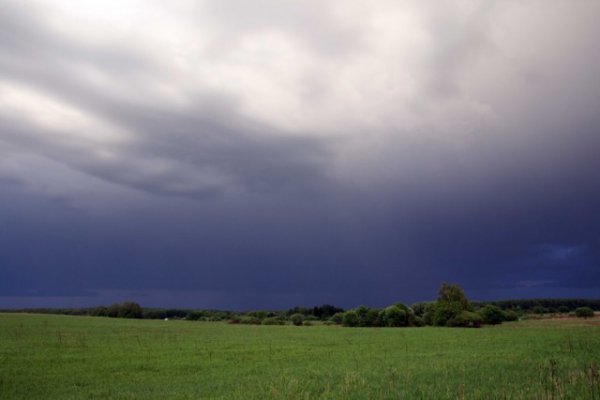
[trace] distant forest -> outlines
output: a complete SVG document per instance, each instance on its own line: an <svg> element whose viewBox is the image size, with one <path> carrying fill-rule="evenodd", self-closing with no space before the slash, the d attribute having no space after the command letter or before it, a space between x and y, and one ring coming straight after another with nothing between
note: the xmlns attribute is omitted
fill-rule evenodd
<svg viewBox="0 0 600 400"><path fill-rule="evenodd" d="M397 303L384 308L373 308L362 306L347 310L328 304L311 307L295 307L288 310L264 310L240 312L218 310L143 308L138 303L128 301L114 305L83 308L33 308L0 310L6 313L29 313L120 318L202 321L225 321L231 324L281 325L289 324L307 326L314 324L343 325L349 327L391 327L424 326L477 327L488 324L498 324L505 321L541 317L550 314L566 314L585 318L593 316L595 311L600 311L600 299L547 298L494 301L469 301L460 286L443 283L440 288L437 300L417 303L408 306L401 303Z"/></svg>

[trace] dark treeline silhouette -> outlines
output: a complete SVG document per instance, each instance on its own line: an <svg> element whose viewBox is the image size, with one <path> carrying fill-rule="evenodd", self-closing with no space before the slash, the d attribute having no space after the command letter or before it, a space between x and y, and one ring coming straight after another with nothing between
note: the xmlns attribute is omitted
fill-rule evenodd
<svg viewBox="0 0 600 400"><path fill-rule="evenodd" d="M104 306L80 308L38 308L10 309L0 310L1 312L12 313L25 313L48 314L53 314L79 316L112 317L110 318L131 318L140 319L144 318L144 311L141 306L137 303L129 301L115 304L108 306Z"/></svg>
<svg viewBox="0 0 600 400"><path fill-rule="evenodd" d="M535 299L492 301L469 301L462 288L454 284L443 283L439 290L437 300L412 304L410 307L399 302L384 308L371 308L364 305L348 310L328 304L311 307L296 307L283 311L256 311L238 312L219 310L143 308L135 302L127 301L113 305L83 308L37 308L0 310L4 312L15 312L120 318L204 321L226 321L231 324L284 325L309 326L315 323L353 327L418 327L427 325L453 327L476 327L499 324L505 321L514 321L535 314L568 314L583 318L594 317L594 310L600 310L600 299Z"/></svg>
<svg viewBox="0 0 600 400"><path fill-rule="evenodd" d="M504 310L520 310L526 313L534 313L538 314L551 313L565 313L574 311L578 308L583 307L587 307L600 312L600 299L557 298L551 299L539 298L541 299L525 299L509 300L472 302L477 307L482 307L486 305L494 305L499 307Z"/></svg>
<svg viewBox="0 0 600 400"><path fill-rule="evenodd" d="M295 307L287 311L287 316L290 316L294 314L300 314L306 317L312 316L320 320L324 320L329 319L335 314L340 312L344 312L344 309L329 304L325 304L321 306L316 306L311 308L299 307Z"/></svg>

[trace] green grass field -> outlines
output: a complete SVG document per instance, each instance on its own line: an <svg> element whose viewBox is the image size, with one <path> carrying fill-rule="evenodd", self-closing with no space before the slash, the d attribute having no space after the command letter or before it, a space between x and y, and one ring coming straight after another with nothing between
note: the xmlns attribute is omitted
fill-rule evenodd
<svg viewBox="0 0 600 400"><path fill-rule="evenodd" d="M192 399L211 398L234 399L377 399L421 398L540 399L600 399L600 320L545 320L517 322L479 329L425 328L344 328L333 326L296 327L292 326L247 326L202 322L116 319L44 315L0 314L0 399Z"/></svg>

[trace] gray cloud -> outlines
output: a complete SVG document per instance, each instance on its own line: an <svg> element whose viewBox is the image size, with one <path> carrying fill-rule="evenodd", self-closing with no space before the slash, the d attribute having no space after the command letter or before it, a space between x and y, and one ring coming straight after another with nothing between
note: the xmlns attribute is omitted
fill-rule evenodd
<svg viewBox="0 0 600 400"><path fill-rule="evenodd" d="M6 29L11 33L1 45L8 50L0 61L5 75L46 95L64 101L90 115L127 130L133 139L116 146L76 137L63 140L44 133L43 128L6 114L2 139L66 164L70 167L109 181L156 193L201 197L239 186L249 190L268 191L275 187L313 185L308 181L324 179L319 166L324 163L327 154L326 143L315 138L289 137L278 135L279 130L242 116L233 102L219 94L194 93L194 100L183 109L176 109L157 98L155 103L143 105L121 99L91 85L78 69L81 64L88 64L104 73L134 78L136 74L160 75L160 66L124 47L90 48L58 34L45 27L42 18L34 19L20 10L10 10L3 15ZM103 146L111 156L107 159L94 154ZM32 56L37 62L24 68L22 61ZM122 88L126 93L136 88Z"/></svg>
<svg viewBox="0 0 600 400"><path fill-rule="evenodd" d="M1 223L0 294L15 301L18 296L83 297L95 293L155 293L200 291L225 304L274 302L278 297L292 301L385 304L397 299L414 300L432 297L440 280L458 281L481 298L519 295L586 294L598 289L598 217L600 209L598 110L600 104L599 57L595 52L600 8L595 2L556 2L551 5L534 0L525 2L440 4L432 7L417 2L337 3L221 2L154 4L139 8L129 4L91 3L90 9L63 2L4 4L0 10L0 215Z"/></svg>

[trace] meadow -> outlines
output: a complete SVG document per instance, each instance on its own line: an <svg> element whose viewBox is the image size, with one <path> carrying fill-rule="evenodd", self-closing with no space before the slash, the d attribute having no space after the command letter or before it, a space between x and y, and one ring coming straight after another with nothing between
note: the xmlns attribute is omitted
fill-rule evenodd
<svg viewBox="0 0 600 400"><path fill-rule="evenodd" d="M427 327L417 328L349 328L321 325L307 327L235 325L219 322L138 320L46 315L0 314L0 399L363 399L461 399L600 399L600 319L550 319L521 321L477 329Z"/></svg>

